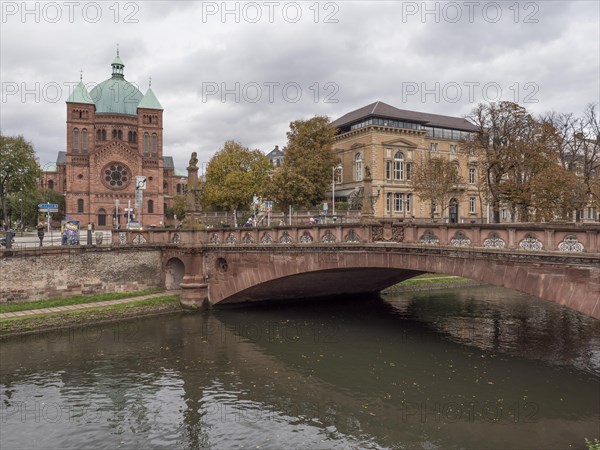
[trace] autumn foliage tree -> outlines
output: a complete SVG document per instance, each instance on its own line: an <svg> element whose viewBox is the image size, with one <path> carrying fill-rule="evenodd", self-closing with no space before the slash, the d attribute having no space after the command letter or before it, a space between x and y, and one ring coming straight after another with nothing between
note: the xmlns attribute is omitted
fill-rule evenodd
<svg viewBox="0 0 600 450"><path fill-rule="evenodd" d="M331 171L338 161L333 149L333 145L336 129L331 125L328 116L316 116L307 120L298 120L290 123L290 130L287 134L288 141L285 150L284 168L288 170L288 177L293 173L296 181L301 180L300 176L311 184L309 205L316 205L324 199L331 182ZM304 193L290 204L304 203Z"/></svg>
<svg viewBox="0 0 600 450"><path fill-rule="evenodd" d="M294 171L284 164L284 166L273 174L268 191L268 195L280 208L286 215L290 206L297 207L309 207L314 197L314 185L305 177Z"/></svg>
<svg viewBox="0 0 600 450"><path fill-rule="evenodd" d="M206 182L203 188L201 202L203 207L228 210L249 209L252 203L253 195L264 195L271 172L271 166L265 155L260 150L250 150L237 142L230 140L210 159L206 174Z"/></svg>

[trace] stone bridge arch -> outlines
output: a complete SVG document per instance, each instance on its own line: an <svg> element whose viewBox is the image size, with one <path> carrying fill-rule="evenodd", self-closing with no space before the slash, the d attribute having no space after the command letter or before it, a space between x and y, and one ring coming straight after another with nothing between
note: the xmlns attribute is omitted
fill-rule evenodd
<svg viewBox="0 0 600 450"><path fill-rule="evenodd" d="M385 246L326 247L263 248L249 246L243 249L223 246L203 248L198 257L201 262L193 265L197 270L191 274L187 265L182 296L184 304L200 306L205 300L211 305L222 305L274 299L282 300L324 296L357 294L377 292L391 285L425 272L450 274L516 290L567 306L593 317L600 318L600 268L596 266L574 267L549 257L547 261L527 252L516 256L492 250L470 251L466 250L419 247L415 248Z"/></svg>

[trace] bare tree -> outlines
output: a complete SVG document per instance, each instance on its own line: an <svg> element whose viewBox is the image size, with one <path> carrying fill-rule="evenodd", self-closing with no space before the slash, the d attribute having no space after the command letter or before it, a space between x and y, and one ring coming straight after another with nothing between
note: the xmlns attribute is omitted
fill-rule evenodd
<svg viewBox="0 0 600 450"><path fill-rule="evenodd" d="M434 215L435 205L439 206L442 219L452 197L459 196L459 185L463 182L458 170L457 165L447 159L440 157L428 157L414 163L412 178L413 187L415 192L421 200L430 202L431 208L431 219L434 220Z"/></svg>

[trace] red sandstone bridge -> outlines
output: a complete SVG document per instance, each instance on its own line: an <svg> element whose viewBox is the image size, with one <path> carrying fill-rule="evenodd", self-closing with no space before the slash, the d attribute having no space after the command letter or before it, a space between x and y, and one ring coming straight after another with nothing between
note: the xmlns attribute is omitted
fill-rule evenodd
<svg viewBox="0 0 600 450"><path fill-rule="evenodd" d="M600 319L600 227L544 224L449 225L382 222L368 225L354 224L288 227L193 230L163 230L136 232L113 232L113 246L159 244L162 248L164 282L167 288L182 288L182 305L190 308L265 300L339 296L377 292L396 283L426 272L450 274L516 290L567 306L590 316Z"/></svg>

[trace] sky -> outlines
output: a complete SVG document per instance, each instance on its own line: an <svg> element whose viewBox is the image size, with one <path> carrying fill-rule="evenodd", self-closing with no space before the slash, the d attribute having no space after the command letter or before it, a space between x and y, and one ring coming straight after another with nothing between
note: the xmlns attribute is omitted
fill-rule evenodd
<svg viewBox="0 0 600 450"><path fill-rule="evenodd" d="M117 46L125 66L125 78L145 93L150 85L164 109L164 155L173 156L177 168L184 170L194 150L203 165L230 139L267 153L277 145L284 148L290 122L324 114L332 119L379 100L401 109L464 117L480 102L515 101L536 115L551 111L581 114L587 104L600 102L600 1L455 1L435 2L409 1L306 1L208 2L204 1L42 2L3 1L0 34L0 79L2 87L0 130L3 135L22 135L32 143L42 165L53 162L66 145L66 99L81 77L89 90L110 77Z"/></svg>

